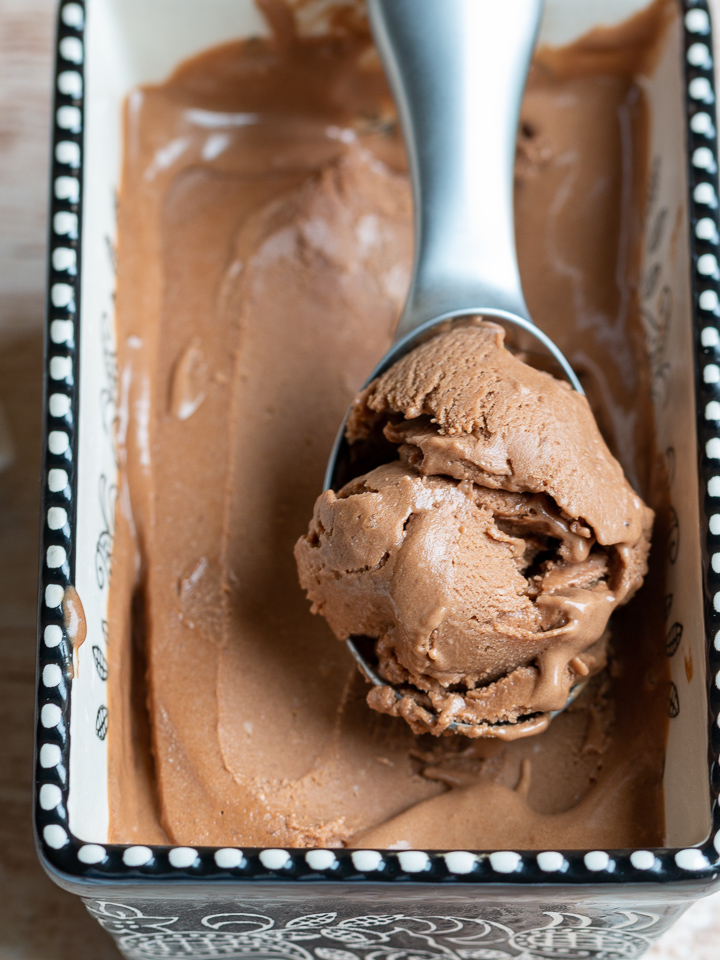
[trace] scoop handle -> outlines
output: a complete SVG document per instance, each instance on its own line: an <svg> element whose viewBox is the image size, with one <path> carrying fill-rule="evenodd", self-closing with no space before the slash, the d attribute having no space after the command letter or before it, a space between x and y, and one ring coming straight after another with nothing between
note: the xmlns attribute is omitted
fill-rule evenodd
<svg viewBox="0 0 720 960"><path fill-rule="evenodd" d="M372 30L396 101L407 149L414 196L415 222L415 259L410 291L397 331L397 340L434 318L487 308L530 319L522 292L516 256L513 216L513 172L520 105L543 6L542 0L367 0Z"/></svg>

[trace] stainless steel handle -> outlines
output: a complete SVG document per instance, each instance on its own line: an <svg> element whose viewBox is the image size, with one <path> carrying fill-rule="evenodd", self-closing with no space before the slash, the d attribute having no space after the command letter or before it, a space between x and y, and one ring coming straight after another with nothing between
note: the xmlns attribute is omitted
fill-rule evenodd
<svg viewBox="0 0 720 960"><path fill-rule="evenodd" d="M542 0L367 0L375 39L395 96L408 151L415 206L415 262L411 287L397 333L398 339L435 317L483 308L505 311L529 320L518 272L513 223L513 173L519 110L542 9Z"/></svg>

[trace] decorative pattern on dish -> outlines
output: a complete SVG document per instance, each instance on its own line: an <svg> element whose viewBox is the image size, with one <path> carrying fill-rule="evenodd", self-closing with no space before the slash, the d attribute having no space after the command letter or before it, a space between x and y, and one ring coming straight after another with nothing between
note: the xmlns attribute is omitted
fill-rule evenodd
<svg viewBox="0 0 720 960"><path fill-rule="evenodd" d="M281 926L273 918L259 913L224 913L204 916L189 931L174 927L186 918L179 916L148 915L133 906L104 901L89 901L86 905L90 913L114 936L125 956L134 960L159 957L170 958L261 957L265 960L356 960L367 957L377 960L459 960L471 957L480 960L520 960L524 957L565 958L569 960L598 956L611 960L640 957L649 947L660 916L647 912L619 912L608 915L601 923L583 913L544 912L542 926L528 928L521 922L518 928L494 919L408 916L403 914L367 915L338 920L336 911L299 916Z"/></svg>

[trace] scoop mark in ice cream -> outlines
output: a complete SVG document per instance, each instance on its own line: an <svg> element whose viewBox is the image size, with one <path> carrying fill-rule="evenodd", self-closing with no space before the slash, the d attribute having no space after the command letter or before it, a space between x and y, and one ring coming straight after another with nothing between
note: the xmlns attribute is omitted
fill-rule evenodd
<svg viewBox="0 0 720 960"><path fill-rule="evenodd" d="M202 352L199 339L195 338L181 354L173 370L171 385L170 408L173 415L180 420L186 420L195 413L205 398L205 380L207 371Z"/></svg>
<svg viewBox="0 0 720 960"><path fill-rule="evenodd" d="M301 584L338 638L367 637L374 639L379 675L392 686L374 686L367 698L371 708L404 718L416 733L442 734L454 722L465 735L514 737L539 732L546 727L552 711L563 709L574 682L600 670L606 663L608 617L637 591L646 572L653 513L631 488L603 440L586 399L563 382L524 363L504 347L504 330L495 324L479 321L445 331L413 350L357 396L345 431L353 448L375 444L381 435L397 448L398 460L382 465L318 499L309 531L295 546Z"/></svg>

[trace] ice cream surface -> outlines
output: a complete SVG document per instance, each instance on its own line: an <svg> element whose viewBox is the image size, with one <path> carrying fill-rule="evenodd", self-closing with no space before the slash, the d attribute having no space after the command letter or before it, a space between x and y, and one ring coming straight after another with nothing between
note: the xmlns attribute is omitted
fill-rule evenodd
<svg viewBox="0 0 720 960"><path fill-rule="evenodd" d="M312 615L298 579L292 547L306 530L338 424L390 342L406 294L412 255L412 209L403 148L386 82L363 25L344 17L330 32L298 36L286 5L264 1L273 29L269 36L225 44L181 65L167 81L138 89L128 98L118 219L116 320L118 482L107 621L110 841L283 847L363 845L480 848L650 847L663 842L662 773L667 716L667 660L661 645L664 552L652 550L647 586L613 617L608 670L589 677L587 691L540 735L511 741L415 735L405 722L367 708L367 684L322 617ZM650 369L638 302L639 256L648 173L643 85L635 80L640 49L658 46L658 10L591 40L537 55L524 100L514 188L520 268L530 312L576 368L609 445L635 487L665 523L654 436ZM520 503L548 506L553 492L523 493L421 469L463 436L445 430L387 442L400 462L382 477L409 501L438 492L448 519L455 504L484 529L503 527L501 540L480 540L507 559L531 535L497 513ZM358 430L404 421L370 405L358 420ZM594 545L589 552L609 557L608 585L622 572L615 547ZM572 530L559 540L572 552L588 540ZM524 582L513 559L507 584ZM407 423L424 429L432 418L420 415ZM610 531L610 512L598 527Z"/></svg>
<svg viewBox="0 0 720 960"><path fill-rule="evenodd" d="M606 627L612 611L636 592L646 572L652 513L629 485L620 466L603 441L585 397L564 382L523 362L504 347L504 330L493 323L480 322L443 331L408 354L360 393L353 406L346 432L351 443L370 442L380 432L397 447L400 458L318 497L309 531L295 546L301 584L338 638L373 637L380 676L389 684L372 688L367 701L376 710L405 718L416 733L442 734L453 723L467 736L517 737L545 730L552 712L563 708L573 685L602 667L606 659Z"/></svg>

